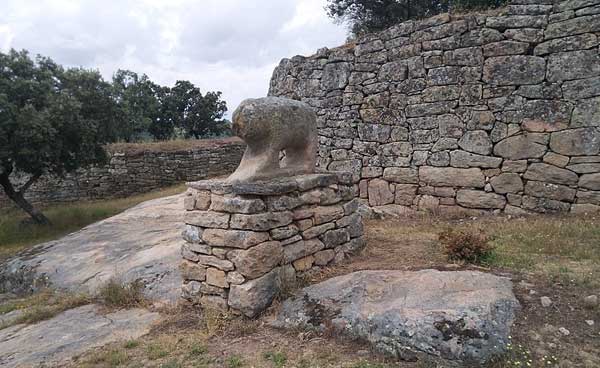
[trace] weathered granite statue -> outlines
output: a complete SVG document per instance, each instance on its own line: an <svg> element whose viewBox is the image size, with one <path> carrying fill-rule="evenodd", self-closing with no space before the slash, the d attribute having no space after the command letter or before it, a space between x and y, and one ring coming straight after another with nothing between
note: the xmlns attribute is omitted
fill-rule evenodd
<svg viewBox="0 0 600 368"><path fill-rule="evenodd" d="M316 115L308 105L299 101L277 97L267 97L263 98L244 100L233 113L233 133L245 141L247 147L240 164L236 171L228 178L227 182L248 182L304 174L313 173L315 169L318 140L316 128ZM283 151L285 157L280 162L280 155Z"/></svg>

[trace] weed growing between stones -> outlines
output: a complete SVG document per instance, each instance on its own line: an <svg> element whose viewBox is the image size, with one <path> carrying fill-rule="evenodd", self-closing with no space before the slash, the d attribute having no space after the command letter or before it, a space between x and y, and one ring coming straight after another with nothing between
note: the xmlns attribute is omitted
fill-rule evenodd
<svg viewBox="0 0 600 368"><path fill-rule="evenodd" d="M489 239L487 235L481 231L475 232L476 231L448 229L439 234L439 240L444 248L444 252L451 261L462 261L475 264L481 264L493 254L493 247L488 243Z"/></svg>

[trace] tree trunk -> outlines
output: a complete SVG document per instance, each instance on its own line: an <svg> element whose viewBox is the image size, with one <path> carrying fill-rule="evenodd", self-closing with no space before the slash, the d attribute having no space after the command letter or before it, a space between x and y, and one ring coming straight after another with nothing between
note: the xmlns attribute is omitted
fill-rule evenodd
<svg viewBox="0 0 600 368"><path fill-rule="evenodd" d="M28 213L33 220L38 224L43 225L50 225L51 223L49 219L41 212L35 208L24 198L23 194L24 192L39 175L35 175L32 177L34 180L30 180L24 187L21 191L16 191L13 186L9 179L9 173L5 172L0 175L0 184L4 189L4 191L9 198L14 202L23 210Z"/></svg>

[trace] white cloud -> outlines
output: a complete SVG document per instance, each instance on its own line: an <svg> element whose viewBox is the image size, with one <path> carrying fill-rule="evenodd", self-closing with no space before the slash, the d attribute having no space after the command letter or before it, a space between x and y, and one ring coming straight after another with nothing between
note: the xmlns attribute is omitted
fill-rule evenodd
<svg viewBox="0 0 600 368"><path fill-rule="evenodd" d="M325 0L266 0L254 2L243 0L132 0L123 1L81 0L44 0L38 1L4 0L0 21L0 49L6 51L11 48L24 49L47 56L64 65L99 69L107 79L119 68L145 73L157 83L171 85L178 79L190 80L204 91L221 89L231 111L244 98L266 95L272 70L282 58L300 54L310 54L322 46L334 47L344 42L346 32L343 28L332 23L324 12Z"/></svg>

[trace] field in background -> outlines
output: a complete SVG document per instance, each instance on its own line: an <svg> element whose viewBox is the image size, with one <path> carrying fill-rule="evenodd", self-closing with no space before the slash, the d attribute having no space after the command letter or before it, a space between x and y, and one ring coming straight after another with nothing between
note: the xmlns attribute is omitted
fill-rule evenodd
<svg viewBox="0 0 600 368"><path fill-rule="evenodd" d="M113 143L106 146L106 150L111 153L117 153L134 154L151 151L152 152L167 152L186 151L196 149L218 147L233 143L243 144L242 140L236 137L228 137L226 138L204 139L178 139L153 142L129 143Z"/></svg>
<svg viewBox="0 0 600 368"><path fill-rule="evenodd" d="M90 224L115 215L142 202L153 199L185 192L185 185L179 185L126 198L79 202L50 205L42 208L43 212L52 222L52 226L42 226L30 223L26 214L18 208L5 209L0 212L0 260L4 259L27 247L44 242L53 240L72 232L76 231Z"/></svg>

